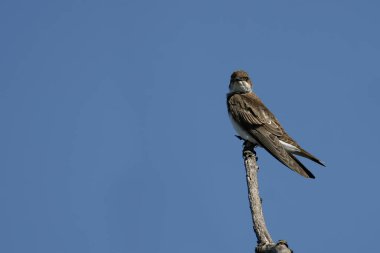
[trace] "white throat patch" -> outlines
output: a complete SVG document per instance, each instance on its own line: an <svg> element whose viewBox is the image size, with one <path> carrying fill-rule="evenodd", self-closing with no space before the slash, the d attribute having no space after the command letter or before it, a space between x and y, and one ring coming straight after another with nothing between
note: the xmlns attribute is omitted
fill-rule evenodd
<svg viewBox="0 0 380 253"><path fill-rule="evenodd" d="M230 87L230 92L250 92L252 91L251 86L247 81L236 81L238 82L234 82Z"/></svg>

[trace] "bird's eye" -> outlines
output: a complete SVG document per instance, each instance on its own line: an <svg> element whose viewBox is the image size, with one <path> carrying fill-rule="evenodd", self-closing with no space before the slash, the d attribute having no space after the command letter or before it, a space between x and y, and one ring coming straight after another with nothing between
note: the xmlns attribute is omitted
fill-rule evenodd
<svg viewBox="0 0 380 253"><path fill-rule="evenodd" d="M244 77L242 78L244 81L248 81L248 77Z"/></svg>

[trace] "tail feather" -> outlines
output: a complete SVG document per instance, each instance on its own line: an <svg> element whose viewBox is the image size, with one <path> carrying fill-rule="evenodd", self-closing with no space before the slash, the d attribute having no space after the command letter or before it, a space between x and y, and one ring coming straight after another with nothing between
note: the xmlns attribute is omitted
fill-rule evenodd
<svg viewBox="0 0 380 253"><path fill-rule="evenodd" d="M313 174L301 163L290 153L288 153L285 149L280 143L277 137L273 135L269 132L265 131L261 128L257 128L256 130L252 130L253 134L251 135L255 136L255 140L263 147L274 157L279 161L292 170L307 178L315 178Z"/></svg>
<svg viewBox="0 0 380 253"><path fill-rule="evenodd" d="M315 176L300 162L295 156L290 153L288 153L291 158L299 165L308 176L310 178L315 179Z"/></svg>
<svg viewBox="0 0 380 253"><path fill-rule="evenodd" d="M320 160L305 150L303 149L302 149L298 152L294 152L294 154L307 158L325 167L326 167L326 166L323 161Z"/></svg>

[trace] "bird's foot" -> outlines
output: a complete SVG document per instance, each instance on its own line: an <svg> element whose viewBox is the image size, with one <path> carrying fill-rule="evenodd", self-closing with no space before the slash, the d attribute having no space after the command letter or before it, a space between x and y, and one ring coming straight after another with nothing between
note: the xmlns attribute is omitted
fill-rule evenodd
<svg viewBox="0 0 380 253"><path fill-rule="evenodd" d="M246 140L245 142L244 140L243 147L243 152L244 156L250 157L255 156L256 162L257 160L257 158L256 153L254 147L255 149L256 145Z"/></svg>

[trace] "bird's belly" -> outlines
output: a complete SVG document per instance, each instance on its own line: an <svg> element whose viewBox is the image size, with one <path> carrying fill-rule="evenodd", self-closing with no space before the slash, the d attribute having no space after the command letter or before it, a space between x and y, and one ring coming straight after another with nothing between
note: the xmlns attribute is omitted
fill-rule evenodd
<svg viewBox="0 0 380 253"><path fill-rule="evenodd" d="M257 141L246 131L234 120L230 114L229 113L229 117L232 124L235 130L239 136L245 140L247 140L252 143L256 145L259 145Z"/></svg>

